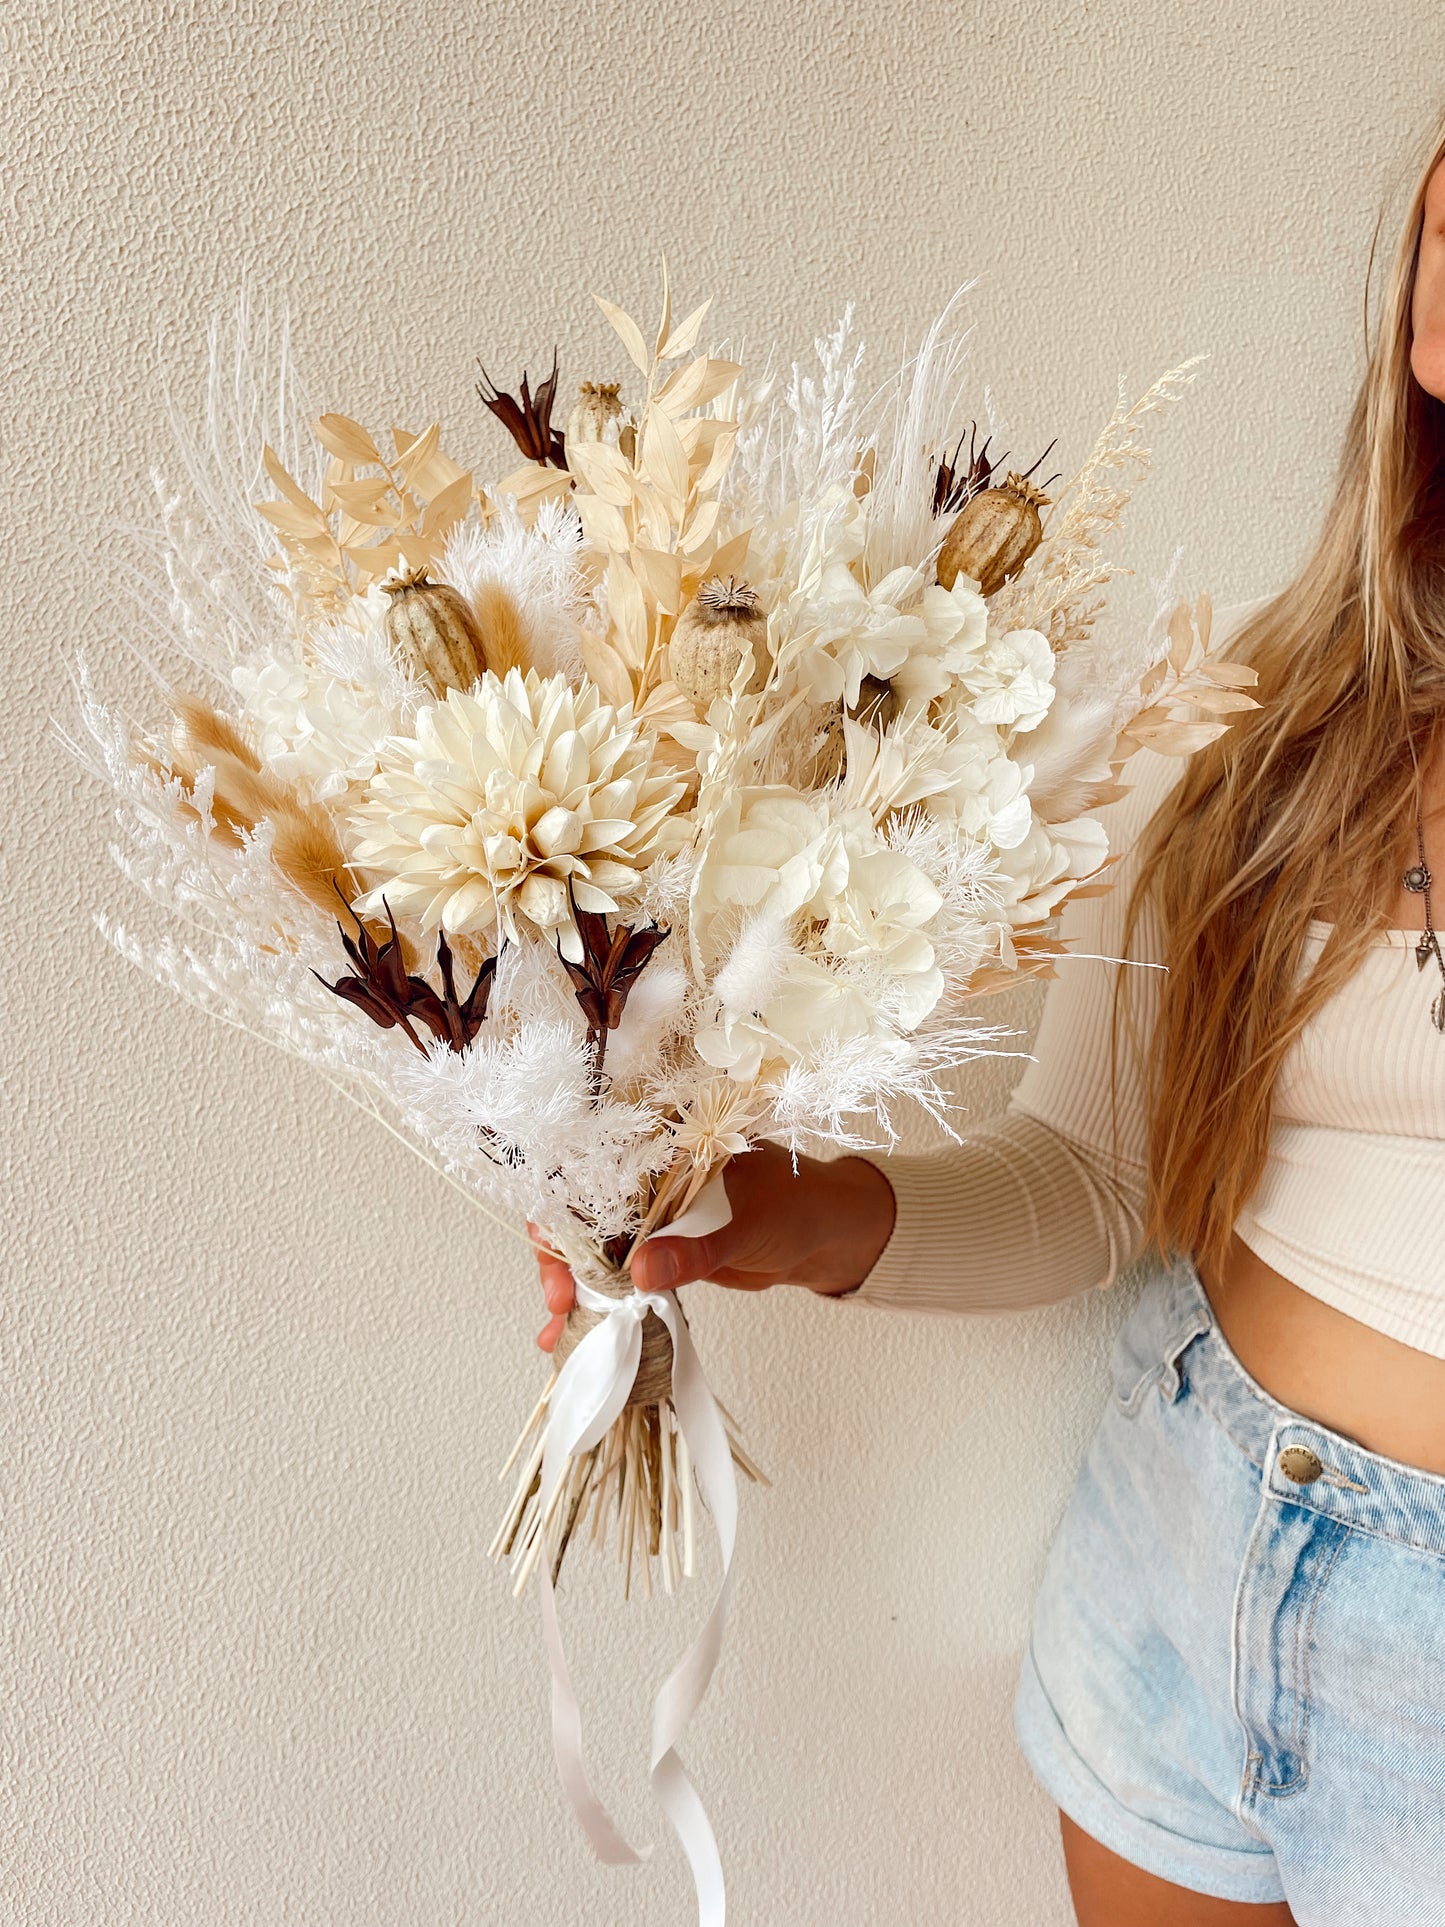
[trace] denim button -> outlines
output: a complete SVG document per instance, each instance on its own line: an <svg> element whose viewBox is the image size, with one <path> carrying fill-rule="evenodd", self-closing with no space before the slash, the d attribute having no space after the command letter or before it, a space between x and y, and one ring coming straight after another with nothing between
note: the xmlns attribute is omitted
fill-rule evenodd
<svg viewBox="0 0 1445 1927"><path fill-rule="evenodd" d="M1324 1465L1316 1453L1308 1447L1297 1445L1282 1449L1278 1458L1279 1470L1289 1479L1300 1486L1312 1483L1322 1475Z"/></svg>

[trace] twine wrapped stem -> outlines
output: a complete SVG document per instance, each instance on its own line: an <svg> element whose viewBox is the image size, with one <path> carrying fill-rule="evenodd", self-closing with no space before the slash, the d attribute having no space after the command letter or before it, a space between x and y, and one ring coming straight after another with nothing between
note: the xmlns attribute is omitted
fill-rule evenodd
<svg viewBox="0 0 1445 1927"><path fill-rule="evenodd" d="M673 1353L672 1342L666 1327L654 1313L648 1311L642 1323L642 1349L637 1375L627 1399L627 1406L659 1406L670 1396ZM603 1314L576 1304L568 1316L552 1353L555 1364L560 1367L585 1334L601 1322ZM588 1272L585 1281L591 1288L607 1296L620 1299L627 1296L634 1287L627 1271L600 1267Z"/></svg>

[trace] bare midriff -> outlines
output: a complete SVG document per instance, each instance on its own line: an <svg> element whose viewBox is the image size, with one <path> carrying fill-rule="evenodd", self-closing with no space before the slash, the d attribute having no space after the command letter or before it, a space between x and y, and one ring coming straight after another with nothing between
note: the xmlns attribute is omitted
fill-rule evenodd
<svg viewBox="0 0 1445 1927"><path fill-rule="evenodd" d="M1247 1373L1277 1401L1319 1424L1389 1458L1445 1476L1445 1361L1388 1337L1307 1293L1266 1263L1236 1236L1221 1270L1212 1275L1201 1266L1201 1276L1222 1335Z"/></svg>

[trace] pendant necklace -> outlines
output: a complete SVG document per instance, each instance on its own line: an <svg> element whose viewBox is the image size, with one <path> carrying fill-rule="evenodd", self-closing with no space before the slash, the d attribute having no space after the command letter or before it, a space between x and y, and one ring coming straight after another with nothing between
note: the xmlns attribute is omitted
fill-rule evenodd
<svg viewBox="0 0 1445 1927"><path fill-rule="evenodd" d="M1442 989L1431 1002L1431 1019L1437 1031L1445 1033L1445 960L1434 924L1431 893L1433 879L1425 858L1422 815L1417 799L1416 823L1417 862L1405 870L1402 880L1405 890L1423 897L1425 928L1415 948L1416 968L1422 971L1433 956L1442 977Z"/></svg>

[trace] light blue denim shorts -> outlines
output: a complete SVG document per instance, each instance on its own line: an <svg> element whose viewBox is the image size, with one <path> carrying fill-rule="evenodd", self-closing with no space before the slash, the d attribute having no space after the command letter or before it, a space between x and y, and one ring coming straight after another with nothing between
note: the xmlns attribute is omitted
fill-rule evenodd
<svg viewBox="0 0 1445 1927"><path fill-rule="evenodd" d="M1300 1927L1420 1927L1445 1921L1445 1479L1380 1456L1280 1405L1245 1372L1221 1336L1192 1262L1158 1260L1114 1347L1112 1393L1049 1553L1014 1707L1015 1732L1030 1767L1052 1798L1084 1831L1138 1867L1200 1894L1244 1902L1288 1902Z"/></svg>

